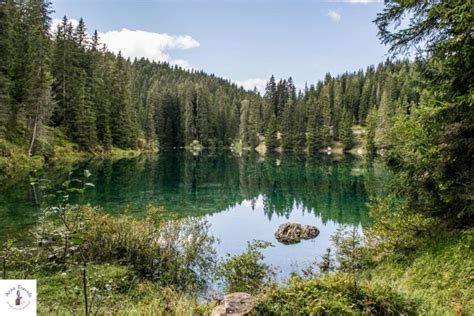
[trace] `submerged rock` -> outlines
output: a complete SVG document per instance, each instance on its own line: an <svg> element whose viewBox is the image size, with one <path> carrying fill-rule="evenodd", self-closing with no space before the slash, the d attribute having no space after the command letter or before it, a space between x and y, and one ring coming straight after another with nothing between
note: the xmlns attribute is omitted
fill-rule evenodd
<svg viewBox="0 0 474 316"><path fill-rule="evenodd" d="M256 301L254 297L247 293L240 292L236 292L225 296L223 304L220 305L215 308L212 313L212 316L240 315L244 316L245 315L249 315L256 305Z"/></svg>
<svg viewBox="0 0 474 316"><path fill-rule="evenodd" d="M297 243L301 241L301 239L310 239L314 238L318 236L320 232L315 226L309 225L303 225L296 223L285 223L280 225L278 229L275 233L275 238L279 241L285 243Z"/></svg>

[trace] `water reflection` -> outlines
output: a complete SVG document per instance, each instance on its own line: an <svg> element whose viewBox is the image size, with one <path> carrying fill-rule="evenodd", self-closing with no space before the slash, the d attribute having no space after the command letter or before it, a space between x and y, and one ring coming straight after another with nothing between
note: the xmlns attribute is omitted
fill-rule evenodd
<svg viewBox="0 0 474 316"><path fill-rule="evenodd" d="M286 218L296 209L319 217L322 223L330 221L341 224L364 225L370 223L366 204L369 194L377 192L384 181L385 173L382 166L369 164L362 160L347 156L336 158L326 155L311 157L300 155L269 155L262 157L255 153L247 153L241 156L227 151L203 152L198 156L185 151L171 151L158 154L118 160L93 160L81 163L76 168L76 174L87 168L93 174L90 180L96 186L88 190L84 199L89 203L102 206L107 212L120 213L127 211L138 215L143 214L149 204L160 206L179 216L199 216L232 210L247 200L251 207L259 202L267 220L276 216ZM5 186L0 191L0 211L3 233L34 222L37 211L35 207L33 192L27 178ZM66 171L50 171L44 176L59 184L68 176Z"/></svg>
<svg viewBox="0 0 474 316"><path fill-rule="evenodd" d="M216 246L219 256L229 253L237 254L245 250L248 241L259 239L273 242L275 246L264 251L268 262L279 267L282 272L279 276L286 276L295 269L303 267L322 255L327 247L331 246L330 236L343 224L360 230L370 223L366 204L370 195L382 194L381 189L388 176L381 164L371 163L349 156L336 157L325 155L314 157L284 154L262 157L255 153L239 155L226 151L204 152L197 156L186 151L171 151L158 154L118 160L93 160L77 164L72 177L82 174L85 168L93 174L89 180L96 186L89 189L82 200L75 201L101 206L104 211L119 214L127 211L141 217L149 205L162 206L172 214L179 216L206 216L211 225L210 233L222 241ZM35 203L35 196L28 178L3 185L0 191L0 239L16 236L22 238L30 225L36 221L39 210ZM277 243L273 235L279 224L287 221L316 225L321 233L316 239L289 246ZM49 170L44 176L59 186L68 176L68 170Z"/></svg>

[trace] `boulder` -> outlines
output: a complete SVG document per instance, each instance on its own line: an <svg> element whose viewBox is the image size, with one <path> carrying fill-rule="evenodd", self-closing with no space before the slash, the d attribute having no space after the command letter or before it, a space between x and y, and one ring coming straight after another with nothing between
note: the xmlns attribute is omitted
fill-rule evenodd
<svg viewBox="0 0 474 316"><path fill-rule="evenodd" d="M212 316L225 316L229 315L238 316L242 316L249 315L256 305L256 301L254 297L247 293L240 292L236 292L225 296L223 304L220 305L215 308L212 313Z"/></svg>
<svg viewBox="0 0 474 316"><path fill-rule="evenodd" d="M309 225L303 225L296 223L285 223L280 225L278 229L275 233L275 238L279 241L285 243L297 243L304 239L310 239L314 238L318 236L320 232L315 226Z"/></svg>

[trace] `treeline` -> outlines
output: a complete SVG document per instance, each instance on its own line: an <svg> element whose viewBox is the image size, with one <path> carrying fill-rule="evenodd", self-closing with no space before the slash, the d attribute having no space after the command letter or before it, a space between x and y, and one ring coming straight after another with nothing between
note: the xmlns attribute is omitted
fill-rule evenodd
<svg viewBox="0 0 474 316"><path fill-rule="evenodd" d="M97 30L90 37L83 19L75 26L65 17L55 30L51 30L51 2L42 0L17 1L13 0L1 0L0 5L0 66L0 136L12 142L28 145L30 155L47 150L48 142L47 132L49 127L60 129L70 140L76 143L84 150L107 150L114 146L122 148L136 148L160 145L167 147L183 146L195 140L206 146L229 146L238 135L240 102L244 99L257 98L256 94L245 90L230 82L199 71L189 71L164 63L155 63L144 59L132 61L111 53L100 41Z"/></svg>
<svg viewBox="0 0 474 316"><path fill-rule="evenodd" d="M336 141L340 141L344 149L350 149L354 144L354 136L352 130L354 124L366 125L368 129L367 137L368 151L373 154L377 149L385 146L385 132L391 127L392 117L399 111L409 111L410 106L419 101L419 96L414 83L416 79L415 65L407 61L392 62L388 60L376 67L372 66L358 72L348 73L335 77L327 74L324 80L305 88L297 93L291 78L277 82L272 76L267 85L264 97L256 116L260 113L263 123L261 132L265 132L267 149L272 150L280 146L284 150L299 150L308 149L311 153L330 146ZM248 145L252 145L251 137L241 137ZM249 130L249 136L253 131Z"/></svg>
<svg viewBox="0 0 474 316"><path fill-rule="evenodd" d="M172 148L186 146L196 142L205 147L228 147L240 143L243 148L256 148L264 139L268 152L280 149L286 151L308 150L313 153L340 141L344 149L349 149L354 145L353 124L367 125L367 149L370 154L389 145L385 133L390 127L397 112L409 111L411 104L418 102L419 96L416 90L414 65L407 61L387 62L362 70L333 77L329 73L324 80L303 89L297 89L291 78L278 81L272 76L262 97L257 91L247 91L228 81L200 71L189 71L164 63L157 63L143 59L131 61L108 51L105 45L101 44L97 30L90 37L83 19L75 26L65 17L55 30L51 30L50 2L43 0L1 0L0 5L1 42L0 51L0 137L27 146L29 155L47 153L52 147L47 131L51 128L59 130L84 151L106 151L114 147L125 148Z"/></svg>

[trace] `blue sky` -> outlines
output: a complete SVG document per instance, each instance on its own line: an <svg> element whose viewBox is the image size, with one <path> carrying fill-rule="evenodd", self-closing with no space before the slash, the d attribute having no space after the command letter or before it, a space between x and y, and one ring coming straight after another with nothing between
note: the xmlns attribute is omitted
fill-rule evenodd
<svg viewBox="0 0 474 316"><path fill-rule="evenodd" d="M66 14L71 20L83 17L90 31L97 28L103 40L112 51L122 50L123 55L132 57L141 56L156 60L164 60L184 66L203 70L235 81L249 88L255 84L260 88L272 73L278 78L291 76L300 87L306 82L313 83L323 78L326 72L334 74L356 70L386 59L387 48L379 43L376 26L372 22L383 7L383 3L376 0L317 1L313 0L186 0L53 0L54 18L60 18Z"/></svg>

